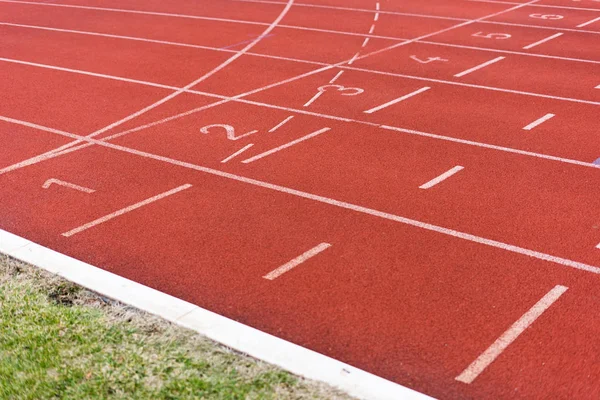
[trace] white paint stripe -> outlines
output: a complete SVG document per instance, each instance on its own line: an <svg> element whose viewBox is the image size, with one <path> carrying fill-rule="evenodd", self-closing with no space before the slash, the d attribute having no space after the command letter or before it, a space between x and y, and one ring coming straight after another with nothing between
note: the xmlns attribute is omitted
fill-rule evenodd
<svg viewBox="0 0 600 400"><path fill-rule="evenodd" d="M461 77L466 75L483 68L487 66L502 60L506 57L501 56L494 59L488 61L476 66L459 73L454 75L456 77Z"/></svg>
<svg viewBox="0 0 600 400"><path fill-rule="evenodd" d="M587 8L583 8L567 6L554 5L540 4L532 4L531 7L549 8L568 9L572 10L576 10L593 11L600 12L600 9ZM473 2L480 2L498 4L521 4L516 2L501 1L495 0L467 0ZM237 0L240 1L242 0Z"/></svg>
<svg viewBox="0 0 600 400"><path fill-rule="evenodd" d="M568 288L564 286L558 285L551 290L520 318L459 375L454 379L467 384L471 383L515 340L545 311L565 293Z"/></svg>
<svg viewBox="0 0 600 400"><path fill-rule="evenodd" d="M246 160L242 161L242 163L250 163L256 161L274 153L275 153L312 138L330 130L331 128L326 127L297 139L275 148L265 152L259 154Z"/></svg>
<svg viewBox="0 0 600 400"><path fill-rule="evenodd" d="M82 136L28 122L0 116L0 120L34 128L72 138L79 139L108 148L150 159L217 176L291 195L381 218L416 227L473 242L557 264L593 273L600 274L600 267L595 266L563 258L505 243L411 219L362 206L349 203L258 180L166 157L91 138L86 138ZM600 165L577 162L595 168L600 168ZM399 129L392 127L393 131Z"/></svg>
<svg viewBox="0 0 600 400"><path fill-rule="evenodd" d="M304 107L308 107L322 95L325 92L320 90L308 101L302 106Z"/></svg>
<svg viewBox="0 0 600 400"><path fill-rule="evenodd" d="M549 113L534 121L523 128L523 130L531 130L535 127L552 118L556 115L555 114Z"/></svg>
<svg viewBox="0 0 600 400"><path fill-rule="evenodd" d="M522 48L525 49L530 49L544 43L561 36L564 34L562 33L557 33L555 34L550 36L537 42L531 44L524 47Z"/></svg>
<svg viewBox="0 0 600 400"><path fill-rule="evenodd" d="M374 21L376 21L377 22L379 18L379 13L376 13L374 17Z"/></svg>
<svg viewBox="0 0 600 400"><path fill-rule="evenodd" d="M360 53L358 52L348 61L348 65L352 65L353 63L358 57Z"/></svg>
<svg viewBox="0 0 600 400"><path fill-rule="evenodd" d="M275 126L268 131L270 133L274 132L284 125L294 117L295 116L290 116L288 117Z"/></svg>
<svg viewBox="0 0 600 400"><path fill-rule="evenodd" d="M248 144L239 150L229 156L221 161L221 163L226 163L237 156L253 146L253 144Z"/></svg>
<svg viewBox="0 0 600 400"><path fill-rule="evenodd" d="M380 3L378 2L376 2L376 10L379 11L380 9Z"/></svg>
<svg viewBox="0 0 600 400"><path fill-rule="evenodd" d="M600 249L600 243L595 247L598 249Z"/></svg>
<svg viewBox="0 0 600 400"><path fill-rule="evenodd" d="M235 350L280 367L295 374L314 380L324 382L357 398L379 400L433 400L432 398L339 361L250 327L169 295L64 255L2 230L0 230L0 251L12 257L31 264L85 287L99 294L163 318L178 325L183 326ZM21 246L2 246L9 243Z"/></svg>
<svg viewBox="0 0 600 400"><path fill-rule="evenodd" d="M424 92L430 89L430 87L424 87L422 88L417 90L406 95L400 97L388 102L368 110L364 111L364 113L369 114L376 112L395 104L407 99L416 95Z"/></svg>
<svg viewBox="0 0 600 400"><path fill-rule="evenodd" d="M369 34L372 34L374 32L375 28L375 24L374 24L370 27L369 32ZM405 40L407 39L402 39Z"/></svg>
<svg viewBox="0 0 600 400"><path fill-rule="evenodd" d="M269 280L273 280L275 279L311 258L320 253L331 246L331 244L326 243L322 243L309 250L267 274L262 278Z"/></svg>
<svg viewBox="0 0 600 400"><path fill-rule="evenodd" d="M62 236L69 237L108 221L139 208L162 199L192 187L192 184L186 184L152 197L107 215L85 224L62 234Z"/></svg>
<svg viewBox="0 0 600 400"><path fill-rule="evenodd" d="M581 24L577 26L579 28L584 27L593 23L600 21L600 17L598 17L586 22Z"/></svg>
<svg viewBox="0 0 600 400"><path fill-rule="evenodd" d="M66 187L72 189L90 194L95 192L95 190L67 182L60 180L52 178L53 179L48 179L42 186L43 189L47 189L53 184Z"/></svg>
<svg viewBox="0 0 600 400"><path fill-rule="evenodd" d="M335 83L344 72L344 70L341 70L328 82L332 84Z"/></svg>
<svg viewBox="0 0 600 400"><path fill-rule="evenodd" d="M464 167L460 166L456 166L451 169L447 171L439 176L420 186L419 188L422 189L428 189L436 185L450 177L460 171L464 169Z"/></svg>
<svg viewBox="0 0 600 400"><path fill-rule="evenodd" d="M365 48L368 43L370 39L371 38L366 37L361 46L361 47Z"/></svg>

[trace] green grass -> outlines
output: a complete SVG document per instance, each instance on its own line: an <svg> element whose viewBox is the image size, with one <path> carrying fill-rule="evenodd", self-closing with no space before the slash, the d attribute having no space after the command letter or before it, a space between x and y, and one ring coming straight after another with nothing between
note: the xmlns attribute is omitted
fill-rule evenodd
<svg viewBox="0 0 600 400"><path fill-rule="evenodd" d="M321 384L304 380L274 367L232 351L188 330L173 325L158 318L110 301L47 273L0 255L0 399L282 399L351 399Z"/></svg>

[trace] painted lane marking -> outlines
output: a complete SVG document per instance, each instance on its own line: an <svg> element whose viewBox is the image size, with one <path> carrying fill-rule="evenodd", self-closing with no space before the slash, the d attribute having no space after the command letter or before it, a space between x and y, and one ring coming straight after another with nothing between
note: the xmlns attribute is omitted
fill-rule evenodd
<svg viewBox="0 0 600 400"><path fill-rule="evenodd" d="M304 107L308 107L318 99L326 90L326 88L330 85L327 85L319 87L317 93L308 101L302 106ZM337 79L343 74L344 70L340 70L329 82L330 84L334 84ZM334 85L339 88L343 88L342 86Z"/></svg>
<svg viewBox="0 0 600 400"><path fill-rule="evenodd" d="M597 246L596 244L596 248L599 249L600 249L600 242Z"/></svg>
<svg viewBox="0 0 600 400"><path fill-rule="evenodd" d="M262 278L269 280L273 280L277 278L283 274L287 272L330 247L332 245L328 243L322 243L309 250L267 274Z"/></svg>
<svg viewBox="0 0 600 400"><path fill-rule="evenodd" d="M83 192L90 194L95 192L95 190L60 180L52 178L53 179L48 179L42 186L42 188L47 189L53 184L66 187Z"/></svg>
<svg viewBox="0 0 600 400"><path fill-rule="evenodd" d="M540 260L600 275L600 267L544 253L455 230L381 211L283 186L227 172L166 157L87 137L33 123L8 117L0 116L0 120L56 134L74 139L81 139L92 144L138 156L175 165L192 170L260 187L325 204L392 221L445 235L499 249L519 254ZM582 165L599 168L600 166L588 163L578 162ZM398 128L390 128L394 131Z"/></svg>
<svg viewBox="0 0 600 400"><path fill-rule="evenodd" d="M70 237L74 235L108 221L139 208L162 199L192 187L191 183L183 185L163 193L152 197L107 215L85 224L62 234L65 237Z"/></svg>
<svg viewBox="0 0 600 400"><path fill-rule="evenodd" d="M331 128L326 127L319 130L302 137L270 150L259 154L255 156L248 159L242 161L242 163L250 163L287 148L304 141L310 139L330 130Z"/></svg>
<svg viewBox="0 0 600 400"><path fill-rule="evenodd" d="M328 82L332 84L336 82L339 77L344 73L344 70L341 70Z"/></svg>
<svg viewBox="0 0 600 400"><path fill-rule="evenodd" d="M220 49L229 49L243 44L247 44L251 42L256 39L263 39L269 37L274 36L274 34L270 34L268 35L260 35L252 38L248 40L236 43L225 47L221 47Z"/></svg>
<svg viewBox="0 0 600 400"><path fill-rule="evenodd" d="M275 126L268 131L270 133L274 132L291 120L294 116L290 116L288 117Z"/></svg>
<svg viewBox="0 0 600 400"><path fill-rule="evenodd" d="M493 59L476 66L459 73L454 75L456 77L461 77L483 68L487 66L502 60L506 58L502 56Z"/></svg>
<svg viewBox="0 0 600 400"><path fill-rule="evenodd" d="M348 65L352 65L354 61L356 61L358 58L360 54L358 51L348 62Z"/></svg>
<svg viewBox="0 0 600 400"><path fill-rule="evenodd" d="M524 47L522 48L525 49L530 49L544 43L561 36L564 34L562 33L557 33L555 34L550 36L537 42L535 42L531 44Z"/></svg>
<svg viewBox="0 0 600 400"><path fill-rule="evenodd" d="M370 39L368 36L363 42L361 46L361 47L365 48L368 43Z"/></svg>
<svg viewBox="0 0 600 400"><path fill-rule="evenodd" d="M556 115L555 114L549 113L536 120L521 129L529 131L530 130L531 130L535 127L552 118Z"/></svg>
<svg viewBox="0 0 600 400"><path fill-rule="evenodd" d="M578 28L587 26L598 21L600 21L600 17L598 17L586 22L581 24L577 26Z"/></svg>
<svg viewBox="0 0 600 400"><path fill-rule="evenodd" d="M253 146L253 144L248 144L239 150L229 156L221 161L221 163L226 163L237 156Z"/></svg>
<svg viewBox="0 0 600 400"><path fill-rule="evenodd" d="M364 111L364 113L369 114L376 112L395 104L431 89L430 87L424 87L408 94L395 99L386 103L380 105L371 109Z"/></svg>
<svg viewBox="0 0 600 400"><path fill-rule="evenodd" d="M487 349L476 359L459 375L455 379L466 384L470 384L515 340L546 310L564 294L568 288L564 286L557 285L543 297L505 332Z"/></svg>
<svg viewBox="0 0 600 400"><path fill-rule="evenodd" d="M456 166L442 174L426 183L418 187L421 189L428 189L436 185L450 177L460 171L464 169L464 167L460 166Z"/></svg>
<svg viewBox="0 0 600 400"><path fill-rule="evenodd" d="M565 6L556 5L538 4L532 4L531 7L550 8L566 9L575 10L594 11L598 12L600 9L584 8ZM493 0L467 0L473 2L479 2L497 4L510 4L508 5L521 4L516 2L503 1ZM239 1L244 1L242 0L236 0Z"/></svg>

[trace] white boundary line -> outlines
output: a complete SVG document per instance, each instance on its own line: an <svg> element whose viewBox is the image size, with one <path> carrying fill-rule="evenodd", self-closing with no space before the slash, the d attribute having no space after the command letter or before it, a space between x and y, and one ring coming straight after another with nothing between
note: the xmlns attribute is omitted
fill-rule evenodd
<svg viewBox="0 0 600 400"><path fill-rule="evenodd" d="M192 184L186 184L157 195L124 208L90 222L80 226L62 234L65 237L69 237L106 222L115 218L152 203L192 187Z"/></svg>
<svg viewBox="0 0 600 400"><path fill-rule="evenodd" d="M292 115L286 118L278 124L269 130L268 132L271 133L276 131L292 119L295 117Z"/></svg>
<svg viewBox="0 0 600 400"><path fill-rule="evenodd" d="M320 244L305 252L299 256L291 260L262 277L268 280L273 280L275 279L311 258L322 252L332 245L328 243L320 243Z"/></svg>
<svg viewBox="0 0 600 400"><path fill-rule="evenodd" d="M456 166L454 167L435 178L431 180L420 186L418 187L421 189L428 189L434 186L447 179L453 175L464 169L464 167L460 166Z"/></svg>
<svg viewBox="0 0 600 400"><path fill-rule="evenodd" d="M563 33L557 33L555 34L538 41L523 47L523 49L525 49L527 50L554 39L563 35Z"/></svg>
<svg viewBox="0 0 600 400"><path fill-rule="evenodd" d="M546 121L554 117L555 115L556 114L549 113L536 120L521 129L529 131Z"/></svg>
<svg viewBox="0 0 600 400"><path fill-rule="evenodd" d="M52 250L0 229L0 252L43 269L105 296L161 317L173 323L193 330L226 346L282 368L303 377L324 382L361 399L378 400L432 400L430 397L331 358L237 322L164 293L119 276Z"/></svg>
<svg viewBox="0 0 600 400"><path fill-rule="evenodd" d="M185 168L263 188L333 206L392 221L468 241L503 250L568 267L593 273L600 274L600 267L532 250L467 233L377 210L354 204L263 181L227 172L134 149L99 140L78 135L68 132L46 127L37 124L0 116L0 120L49 132L99 145L103 147L150 159L167 163ZM589 164L587 165L600 169L600 165Z"/></svg>
<svg viewBox="0 0 600 400"><path fill-rule="evenodd" d="M326 127L321 129L299 138L285 144L272 149L242 161L245 164L253 162L275 153L312 138L330 130L332 128Z"/></svg>
<svg viewBox="0 0 600 400"><path fill-rule="evenodd" d="M545 311L565 293L568 288L564 286L557 285L544 296L530 309L523 315L507 330L488 348L476 359L459 375L455 379L466 384L470 384L513 342Z"/></svg>
<svg viewBox="0 0 600 400"><path fill-rule="evenodd" d="M532 4L531 6L535 7L548 8L568 9L570 10L591 11L600 12L600 9L588 8L584 8L564 6L555 5L539 4ZM498 4L505 4L509 5L513 4L515 5L521 3L515 2L504 1L492 0L467 0L473 2L480 2Z"/></svg>
<svg viewBox="0 0 600 400"><path fill-rule="evenodd" d="M226 163L237 156L242 153L254 145L251 143L250 143L232 154L221 161L221 163Z"/></svg>
<svg viewBox="0 0 600 400"><path fill-rule="evenodd" d="M502 56L493 59L476 66L461 72L454 75L454 77L461 77L469 74L472 72L476 71L494 63L498 62L506 58Z"/></svg>
<svg viewBox="0 0 600 400"><path fill-rule="evenodd" d="M577 26L578 28L587 26L598 21L600 21L600 17L598 17L586 22L581 24Z"/></svg>
<svg viewBox="0 0 600 400"><path fill-rule="evenodd" d="M375 112L379 111L397 103L401 102L409 98L424 92L432 88L428 87L424 87L415 91L385 103L370 109L362 112L367 114L371 114Z"/></svg>

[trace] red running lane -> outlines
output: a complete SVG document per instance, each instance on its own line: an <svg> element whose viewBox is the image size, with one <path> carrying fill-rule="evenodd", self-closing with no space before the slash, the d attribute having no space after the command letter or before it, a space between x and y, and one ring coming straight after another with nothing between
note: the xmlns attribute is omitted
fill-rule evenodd
<svg viewBox="0 0 600 400"><path fill-rule="evenodd" d="M600 154L597 142L596 65L511 55L497 63L458 78L456 74L498 56L494 53L413 43L357 62L355 66L415 77L410 78L335 68L248 97L263 104L228 103L121 137L113 143L173 158L171 164L96 145L0 176L0 228L382 376L440 398L514 398L516 392L524 398L591 397L599 390L596 380L598 341L596 316L598 275L536 258L368 214L265 187L175 165L180 160L303 191L569 259L599 267L598 169L451 141L456 137L592 163ZM7 98L0 107L0 114L83 135L120 119L170 93L166 89L2 61L0 71ZM223 61L228 53L3 26L0 56L178 86ZM264 28L255 25L136 14L108 12L0 2L0 9L17 22L226 47ZM332 63L390 45L393 41L372 38L363 48L364 36L278 28L255 48L256 52ZM245 56L195 89L231 95L297 76L320 66ZM455 378L556 284L569 289L469 385ZM183 4L145 1L145 10L271 22L281 5L221 1ZM4 122L0 124L0 168L71 141L62 136ZM317 29L341 29L359 34L370 30L370 13L294 7L283 23L306 24ZM508 8L506 4L437 1L384 4L390 10L475 19ZM415 36L449 26L447 20L380 15L377 34ZM119 127L122 131L214 102L216 98L187 93ZM593 59L595 34L569 33L538 47L549 54ZM193 185L188 189L109 220L67 238L64 233L185 184ZM513 41L484 45L514 50L545 37L544 29L510 27ZM270 282L264 276L322 242L332 246ZM498 25L474 24L432 37L436 40L475 45L469 31ZM380 123L446 136L445 140L382 129ZM372 9L376 2L324 0L318 4ZM65 0L71 3L139 9L138 3ZM96 191L90 194L55 185L42 188L47 179L58 179ZM458 165L462 170L426 190L419 187ZM334 77L340 91L328 90L307 108L305 103ZM415 64L411 57L444 57L449 63ZM415 96L367 114L363 112L413 92ZM528 132L522 128L550 112L555 115ZM280 147L279 151L250 163L251 157ZM529 96L513 91L530 91L564 98ZM569 37L581 46L562 47ZM230 133L214 124L231 125ZM361 122L340 122L341 116Z"/></svg>

